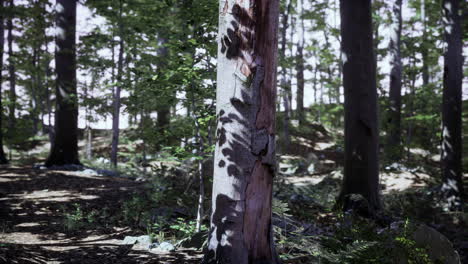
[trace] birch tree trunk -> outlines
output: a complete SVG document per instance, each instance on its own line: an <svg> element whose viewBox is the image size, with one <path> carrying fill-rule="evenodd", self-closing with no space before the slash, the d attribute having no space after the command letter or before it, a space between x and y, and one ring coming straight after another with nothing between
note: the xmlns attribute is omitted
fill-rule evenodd
<svg viewBox="0 0 468 264"><path fill-rule="evenodd" d="M123 10L123 4L121 0L119 2L119 51L117 75L117 84L115 88L114 95L114 101L113 105L114 109L113 114L112 130L113 132L112 136L111 155L111 163L116 169L117 165L117 160L119 137L119 129L120 113L121 99L120 97L122 85L123 66L124 44L124 37L122 16Z"/></svg>
<svg viewBox="0 0 468 264"><path fill-rule="evenodd" d="M345 159L343 184L339 199L345 211L355 206L351 198L352 194L361 194L367 201L369 213L372 214L380 208L378 165L378 137L376 71L374 59L371 8L371 0L358 0L354 1L340 0L342 46L344 59L343 80L345 95Z"/></svg>
<svg viewBox="0 0 468 264"><path fill-rule="evenodd" d="M402 155L401 142L401 99L402 77L401 46L402 15L402 0L395 0L393 5L391 19L392 17L391 35L389 49L391 56L391 66L392 66L390 74L390 92L389 96L390 104L388 123L388 155L390 159L396 161L400 159Z"/></svg>
<svg viewBox="0 0 468 264"><path fill-rule="evenodd" d="M457 0L444 0L443 3L445 33L445 37L448 44L444 59L443 98L442 125L443 125L442 158L443 183L442 190L447 200L448 209L453 210L461 210L463 194L462 169L462 91L463 69L462 42L462 36L461 19L459 15L460 5L461 2Z"/></svg>
<svg viewBox="0 0 468 264"><path fill-rule="evenodd" d="M0 69L3 69L3 63L4 43L4 21L3 12L0 12ZM3 114L0 113L0 164L5 164L9 163L5 155L3 147L3 129L2 131ZM1 70L0 73L0 109L3 109L2 100L2 93L3 75ZM4 5L4 0L0 0L0 7L3 11Z"/></svg>
<svg viewBox="0 0 468 264"><path fill-rule="evenodd" d="M243 264L264 263L280 263L274 248L274 240L271 223L272 187L275 168L275 111L277 55L277 35L279 8L279 0L220 0L217 88L217 140L214 161L215 168L213 185L211 226L208 241L208 246L203 263Z"/></svg>
<svg viewBox="0 0 468 264"><path fill-rule="evenodd" d="M78 105L76 83L76 46L75 42L76 26L76 6L77 2L74 0L58 0L56 7L56 22L58 29L56 39L56 55L55 53L57 79L56 84L55 136L50 155L45 164L48 167L55 165L76 164L80 164L78 157Z"/></svg>

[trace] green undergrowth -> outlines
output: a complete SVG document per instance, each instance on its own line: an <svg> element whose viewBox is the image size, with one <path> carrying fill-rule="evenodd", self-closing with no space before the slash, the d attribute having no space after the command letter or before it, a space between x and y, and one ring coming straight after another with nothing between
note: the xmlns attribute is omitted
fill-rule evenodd
<svg viewBox="0 0 468 264"><path fill-rule="evenodd" d="M150 235L154 241L170 241L174 243L188 240L197 234L195 226L197 199L192 198L197 196L198 184L193 184L189 186L180 183L183 179L174 176L174 167L154 168L149 172L143 185L138 191L129 194L123 199L119 200L113 205L103 205L98 211L94 208L88 208L84 205L74 204L66 208L62 208L62 223L64 231L72 233L86 228L95 229L113 227L130 227L135 235ZM206 237L209 216L205 216L200 232ZM121 167L121 172L131 176L133 172ZM209 201L207 199L204 206L208 208ZM101 168L109 168L103 166Z"/></svg>
<svg viewBox="0 0 468 264"><path fill-rule="evenodd" d="M282 220L283 225L275 226L276 244L281 258L287 263L347 263L352 264L365 263L401 263L399 261L408 261L403 263L426 264L432 263L428 255L427 249L418 247L412 237L416 225L409 220L396 222L389 226L384 227L380 226L373 221L350 213L344 214L337 212L330 212L325 223L320 224L320 220L314 223L307 224L295 220L291 210L286 202L275 201L273 211L275 216Z"/></svg>

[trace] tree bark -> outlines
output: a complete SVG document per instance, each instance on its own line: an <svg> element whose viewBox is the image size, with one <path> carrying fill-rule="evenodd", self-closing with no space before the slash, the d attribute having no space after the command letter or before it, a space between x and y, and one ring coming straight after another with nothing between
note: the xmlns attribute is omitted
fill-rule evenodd
<svg viewBox="0 0 468 264"><path fill-rule="evenodd" d="M3 12L0 12L0 69L4 69L3 68L3 63L4 43L4 21ZM3 131L2 127L3 117L3 112L0 112L0 164L5 164L9 163L4 152L3 145ZM4 111L3 110L2 99L2 93L3 75L1 70L0 71L0 110ZM0 7L3 11L4 5L4 0L0 0Z"/></svg>
<svg viewBox="0 0 468 264"><path fill-rule="evenodd" d="M304 71L305 63L303 51L305 42L304 39L305 32L304 19L303 17L304 13L304 2L305 1L301 0L301 9L300 13L301 27L300 39L297 45L296 65L297 91L297 107L296 111L298 120L300 125L304 125L304 90L305 84Z"/></svg>
<svg viewBox="0 0 468 264"><path fill-rule="evenodd" d="M442 120L443 130L442 135L443 139L442 144L442 159L443 182L442 191L446 198L447 205L450 210L460 210L462 206L463 191L462 172L462 92L463 67L462 44L462 36L461 19L459 15L460 5L461 2L457 0L444 0L443 3L445 34L446 41L448 45L444 58L443 98L443 103Z"/></svg>
<svg viewBox="0 0 468 264"><path fill-rule="evenodd" d="M118 155L119 129L121 98L120 99L122 83L123 68L124 42L124 37L122 17L123 9L123 4L121 0L119 2L119 48L117 76L117 85L115 86L113 108L114 106L113 112L112 133L111 156L111 163L116 169L118 160Z"/></svg>
<svg viewBox="0 0 468 264"><path fill-rule="evenodd" d="M426 15L425 0L421 0L421 18L423 26L423 31L421 44L421 49L422 61L423 65L422 66L423 86L426 87L429 83L429 67L428 63L429 58L428 49L426 44L427 40L426 19Z"/></svg>
<svg viewBox="0 0 468 264"><path fill-rule="evenodd" d="M243 264L264 263L280 263L274 248L274 240L271 222L272 188L275 166L275 112L277 53L277 34L279 10L279 0L253 0L240 2L235 0L220 0L218 59L217 90L217 117L218 121L213 190L211 225L208 246L203 263Z"/></svg>
<svg viewBox="0 0 468 264"><path fill-rule="evenodd" d="M345 93L345 159L343 184L339 199L345 210L352 209L354 205L351 198L351 194L360 194L367 200L369 213L372 214L380 208L378 165L378 135L376 72L374 60L371 6L371 0L358 0L354 1L340 0L342 46L344 59L343 82Z"/></svg>
<svg viewBox="0 0 468 264"><path fill-rule="evenodd" d="M171 104L167 101L157 106L157 112L157 121L156 119L157 130L161 138L165 138L163 132L169 129L170 119L170 112ZM158 48L158 55L160 59L160 63L158 63L158 72L163 72L167 64L168 48L164 45L167 43L167 39L163 37L160 37L160 48ZM190 112L191 111L187 110L187 116L190 116ZM194 109L191 110L194 111Z"/></svg>
<svg viewBox="0 0 468 264"><path fill-rule="evenodd" d="M8 134L13 137L16 124L16 118L15 114L16 108L16 79L15 70L13 46L13 16L11 13L7 21L8 39L8 56L9 66L8 68L10 85L9 98L9 111L8 130ZM12 11L14 8L14 0L10 0L9 5Z"/></svg>
<svg viewBox="0 0 468 264"><path fill-rule="evenodd" d="M86 124L85 131L86 142L85 147L85 151L86 159L91 160L92 158L92 137L91 118L89 106L85 103L85 120ZM84 87L84 101L87 101L89 99L89 95L87 82L85 82ZM90 88L92 88L95 84L95 75L96 74L92 73L92 78Z"/></svg>
<svg viewBox="0 0 468 264"><path fill-rule="evenodd" d="M389 117L387 121L388 125L388 145L387 152L390 159L396 161L400 159L402 155L401 142L401 100L402 78L401 46L402 16L402 0L395 0L392 10L392 19L391 34L389 50L391 57L390 87L389 100L390 102Z"/></svg>
<svg viewBox="0 0 468 264"><path fill-rule="evenodd" d="M282 14L281 23L282 23L281 32L281 42L280 57L283 61L281 68L281 81L280 86L282 90L282 95L284 108L283 125L283 137L284 142L282 146L282 152L288 152L288 148L290 144L289 124L290 122L290 111L289 96L291 88L290 85L290 81L288 78L287 67L285 66L287 37L288 21L291 12L292 6L292 0L289 0L287 7L284 14Z"/></svg>
<svg viewBox="0 0 468 264"><path fill-rule="evenodd" d="M48 167L55 165L76 164L80 164L78 156L78 107L76 83L76 46L75 42L76 26L76 6L77 2L74 0L57 0L57 9L56 22L58 29L56 39L56 51L55 55L57 79L56 84L56 100L55 123L55 135L50 154L45 164Z"/></svg>

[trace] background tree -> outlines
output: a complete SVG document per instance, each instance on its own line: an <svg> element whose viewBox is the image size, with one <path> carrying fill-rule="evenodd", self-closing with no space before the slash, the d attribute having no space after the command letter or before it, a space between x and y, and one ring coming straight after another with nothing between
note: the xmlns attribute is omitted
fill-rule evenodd
<svg viewBox="0 0 468 264"><path fill-rule="evenodd" d="M76 46L75 42L76 26L76 1L58 0L56 10L56 22L58 29L56 39L57 48L55 57L57 78L56 91L55 131L55 137L52 145L51 152L45 164L48 167L55 165L76 164L80 164L78 156L78 105L76 85Z"/></svg>
<svg viewBox="0 0 468 264"><path fill-rule="evenodd" d="M392 30L389 48L391 56L390 88L389 95L390 105L388 123L389 130L388 135L388 151L391 152L390 156L392 160L398 160L401 156L401 150L400 146L401 142L401 98L402 76L402 71L401 52L400 47L401 43L402 17L402 0L396 0L393 5L391 13L391 30Z"/></svg>
<svg viewBox="0 0 468 264"><path fill-rule="evenodd" d="M218 44L217 113L218 122L213 188L211 225L207 251L203 263L237 263L241 264L266 262L271 263L278 263L274 245L271 221L272 189L274 172L275 134L275 114L277 33L279 10L279 1L246 1L241 4L231 0L220 1L219 26L220 39Z"/></svg>
<svg viewBox="0 0 468 264"><path fill-rule="evenodd" d="M8 69L10 86L9 95L9 101L8 105L9 107L8 130L9 135L13 136L15 134L16 126L16 115L15 117L16 109L16 81L15 62L15 58L13 48L13 43L14 39L13 32L13 18L15 14L15 8L14 0L10 0L9 7L10 13L7 20L8 42Z"/></svg>
<svg viewBox="0 0 468 264"><path fill-rule="evenodd" d="M4 41L4 0L0 0L0 110L2 110L2 113L0 115L0 164L5 164L9 162L6 158L3 147L3 126L2 128L3 120L3 106L2 102L3 74L2 70L3 68L3 63Z"/></svg>
<svg viewBox="0 0 468 264"><path fill-rule="evenodd" d="M119 50L117 68L118 68L116 81L117 81L115 88L113 92L113 112L112 119L113 117L112 128L112 133L111 162L115 168L117 165L117 160L119 136L120 131L119 130L120 111L121 103L121 92L123 83L122 81L123 77L124 51L124 36L123 13L123 0L119 0L118 15L118 22L119 44Z"/></svg>
<svg viewBox="0 0 468 264"><path fill-rule="evenodd" d="M361 194L369 204L371 212L380 209L378 159L378 140L377 97L373 43L371 7L371 0L350 1L340 0L342 46L344 59L343 72L343 83L345 91L345 153L343 185L340 195L340 200L346 210L353 206L352 202L349 197L352 194Z"/></svg>
<svg viewBox="0 0 468 264"><path fill-rule="evenodd" d="M449 209L454 210L460 210L461 208L463 193L462 168L462 91L463 69L462 42L462 38L461 19L459 14L460 6L460 1L452 0L445 0L443 3L443 18L445 30L445 36L447 44L447 49L444 58L443 100L442 119L442 154L443 184L442 189Z"/></svg>

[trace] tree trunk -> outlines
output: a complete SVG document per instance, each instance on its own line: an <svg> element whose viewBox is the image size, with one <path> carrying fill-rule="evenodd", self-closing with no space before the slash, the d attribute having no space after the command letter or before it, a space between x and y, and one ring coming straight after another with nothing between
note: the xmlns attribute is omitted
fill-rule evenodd
<svg viewBox="0 0 468 264"><path fill-rule="evenodd" d="M400 49L401 43L402 17L402 0L395 0L392 11L392 20L391 35L389 51L391 55L391 67L392 65L390 76L390 91L389 98L390 102L389 117L387 121L388 125L388 148L387 152L389 157L392 161L396 161L400 159L402 155L401 142L401 99L402 77L402 70L401 53Z"/></svg>
<svg viewBox="0 0 468 264"><path fill-rule="evenodd" d="M157 118L156 122L158 134L159 134L161 138L165 138L164 135L164 131L168 130L170 122L170 110L171 106L168 101L170 100L164 100L167 101L157 106ZM168 55L168 50L166 46L167 40L166 38L160 37L160 47L158 50L158 55L160 58L160 62L158 65L158 72L163 72L167 64L166 59ZM187 110L187 116L190 116L190 112L191 111ZM191 110L194 111L194 109Z"/></svg>
<svg viewBox="0 0 468 264"><path fill-rule="evenodd" d="M80 164L78 156L78 105L76 83L76 46L75 42L76 26L76 1L62 0L57 0L57 7L56 24L59 29L56 38L56 55L55 53L57 79L56 84L55 136L50 155L45 163L47 167L55 165L76 164Z"/></svg>
<svg viewBox="0 0 468 264"><path fill-rule="evenodd" d="M214 175L211 226L207 250L203 262L207 264L215 263L232 264L279 263L274 247L274 240L271 222L272 188L275 166L275 112L277 53L277 33L279 10L279 0L253 0L240 2L233 0L220 0L220 18L218 54L217 95L217 116L218 120Z"/></svg>
<svg viewBox="0 0 468 264"><path fill-rule="evenodd" d="M301 33L299 34L300 38L297 45L296 68L297 74L296 72L297 84L297 107L296 111L298 120L300 125L304 125L304 89L305 85L304 72L305 63L303 51L304 47L304 37L305 33L304 18L303 19L304 11L304 1L302 0L300 2L301 9L300 10L301 29Z"/></svg>
<svg viewBox="0 0 468 264"><path fill-rule="evenodd" d="M85 120L86 124L85 131L86 142L85 147L85 151L86 159L91 160L92 158L92 137L91 118L89 106L88 106L86 101L90 99L88 97L89 95L87 82L85 82L84 87L84 91L85 111ZM90 88L92 88L95 84L95 75L96 74L92 73L92 78Z"/></svg>
<svg viewBox="0 0 468 264"><path fill-rule="evenodd" d="M8 36L8 54L9 66L8 68L10 85L9 98L9 113L8 132L9 136L13 136L15 134L16 118L15 114L16 108L16 80L15 69L13 49L13 15L10 15L7 22ZM9 5L12 11L14 7L14 2L15 1L11 0Z"/></svg>
<svg viewBox="0 0 468 264"><path fill-rule="evenodd" d="M282 95L284 108L283 125L283 135L284 141L281 150L286 153L290 144L289 126L290 116L290 106L289 102L290 82L288 78L287 67L285 66L287 37L288 21L291 12L292 4L292 0L289 0L287 7L284 14L282 14L281 23L282 23L281 32L281 41L280 58L282 59L281 72L281 81L280 86L282 90Z"/></svg>
<svg viewBox="0 0 468 264"><path fill-rule="evenodd" d="M113 108L114 106L113 112L112 133L111 156L111 163L116 169L117 165L117 158L119 138L119 129L121 98L120 98L122 83L123 67L124 43L122 15L123 11L123 4L121 0L119 2L119 51L117 77L117 85L115 86Z"/></svg>
<svg viewBox="0 0 468 264"><path fill-rule="evenodd" d="M443 98L442 124L443 126L442 159L443 182L442 191L446 198L447 205L450 210L461 210L463 194L462 169L462 90L463 68L462 43L462 36L461 19L459 15L460 5L461 2L457 0L443 0L443 6L444 16L445 36L448 46L444 58Z"/></svg>
<svg viewBox="0 0 468 264"><path fill-rule="evenodd" d="M0 15L0 69L3 69L3 63L4 43L4 21L3 12L1 12ZM5 155L3 147L3 131L2 127L3 116L3 112L0 112L0 164L5 164L9 163ZM3 110L2 99L2 93L3 75L1 70L0 72L0 110L4 111ZM0 8L3 9L4 7L4 0L0 0Z"/></svg>
<svg viewBox="0 0 468 264"><path fill-rule="evenodd" d="M196 232L200 232L202 224L204 213L204 209L203 205L205 197L204 179L203 170L203 162L205 157L204 152L205 154L204 141L203 137L201 134L201 130L200 125L198 121L198 117L196 115L194 110L192 117L194 119L194 123L196 131L196 142L198 142L198 147L197 151L199 156L198 163L199 190L198 205L196 223ZM191 97L191 104L193 109L196 109L195 101L195 97L192 86Z"/></svg>
<svg viewBox="0 0 468 264"><path fill-rule="evenodd" d="M376 73L374 58L371 8L371 0L358 0L354 1L340 0L342 48L345 58L343 73L343 81L345 93L345 159L343 184L339 199L345 210L352 209L355 205L351 198L352 194L360 194L367 200L369 213L373 215L376 210L380 209L378 163L378 135Z"/></svg>
<svg viewBox="0 0 468 264"><path fill-rule="evenodd" d="M427 40L426 19L426 15L425 0L421 0L421 18L423 26L423 32L422 37L421 46L422 64L423 62L422 68L423 82L423 86L426 87L429 83L429 67L428 63L429 58L428 49L426 44Z"/></svg>

